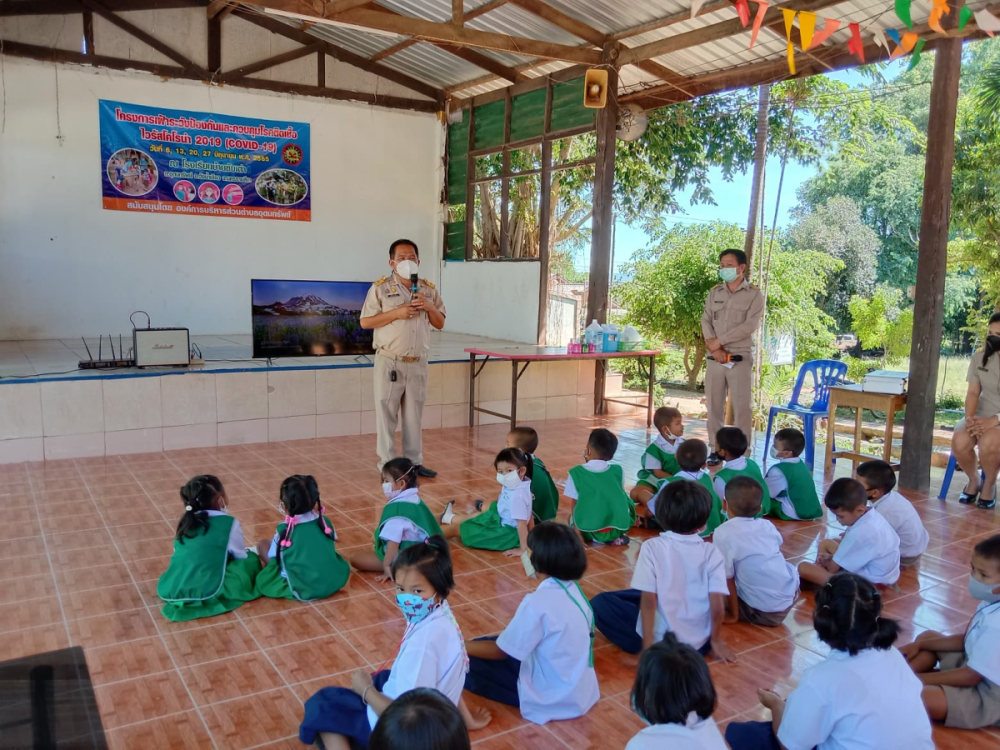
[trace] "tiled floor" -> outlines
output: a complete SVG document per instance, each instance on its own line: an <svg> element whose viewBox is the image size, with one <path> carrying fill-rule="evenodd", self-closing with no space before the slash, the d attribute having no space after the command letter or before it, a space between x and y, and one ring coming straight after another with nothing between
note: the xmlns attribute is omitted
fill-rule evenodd
<svg viewBox="0 0 1000 750"><path fill-rule="evenodd" d="M320 686L349 684L350 669L377 667L395 647L403 629L387 584L375 584L373 575L353 575L347 587L329 600L308 604L260 599L222 617L178 625L161 618L154 585L170 559L172 531L181 510L177 489L191 474L218 473L249 541L270 536L279 518L275 508L280 480L293 472L316 475L345 553L367 548L384 499L374 469L374 435L1 467L0 502L7 523L0 530L0 660L79 644L85 649L110 746L120 750L294 748L302 701ZM906 640L928 629L963 630L975 604L965 591L970 546L999 528L995 514L919 497L914 501L932 536L931 547L917 568L904 572L899 593L887 596L887 612L901 620ZM719 697L717 721L765 717L755 698L758 686L788 692L806 667L823 659L824 649L811 628L811 595L806 593L781 629L765 629L741 624L726 631L740 661L711 667ZM628 708L634 665L600 637L596 657L603 699L584 719L539 727L526 724L515 710L492 704L493 723L472 738L482 749L621 748L643 725ZM496 553L454 549L458 585L451 601L467 638L499 632L533 583L524 578L520 563ZM442 475L423 484L421 495L436 510L447 500L496 495L491 461L503 443L505 426L425 431L426 461ZM541 454L560 484L579 458L588 432L599 419L541 422ZM590 568L583 584L588 594L629 585L629 556L618 547L589 550ZM840 530L828 522L779 524L790 560L813 555L819 540ZM619 456L631 477L647 438L634 420L622 418L606 423L623 438ZM970 750L1000 746L1000 731L960 732L935 728L937 747ZM687 433L704 432L693 419Z"/></svg>

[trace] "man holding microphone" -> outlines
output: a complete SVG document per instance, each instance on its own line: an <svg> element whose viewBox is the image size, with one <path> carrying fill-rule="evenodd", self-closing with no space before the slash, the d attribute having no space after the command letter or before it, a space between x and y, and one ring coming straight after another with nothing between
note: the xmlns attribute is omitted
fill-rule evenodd
<svg viewBox="0 0 1000 750"><path fill-rule="evenodd" d="M374 390L377 437L378 468L396 456L395 433L401 410L403 455L414 463L419 477L435 477L436 473L423 465L422 442L422 414L426 398L431 327L442 330L445 320L445 306L434 284L418 277L419 255L416 243L401 238L392 243L389 250L389 264L393 272L389 277L382 277L370 288L361 312L361 328L374 329L374 347L376 351L374 369Z"/></svg>

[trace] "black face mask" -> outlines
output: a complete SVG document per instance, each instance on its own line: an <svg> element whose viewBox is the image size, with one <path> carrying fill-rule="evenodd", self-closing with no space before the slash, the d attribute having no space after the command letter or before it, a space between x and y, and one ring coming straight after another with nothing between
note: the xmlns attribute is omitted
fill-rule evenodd
<svg viewBox="0 0 1000 750"><path fill-rule="evenodd" d="M994 352L1000 351L1000 336L993 335L989 335L986 339L986 345L988 349Z"/></svg>

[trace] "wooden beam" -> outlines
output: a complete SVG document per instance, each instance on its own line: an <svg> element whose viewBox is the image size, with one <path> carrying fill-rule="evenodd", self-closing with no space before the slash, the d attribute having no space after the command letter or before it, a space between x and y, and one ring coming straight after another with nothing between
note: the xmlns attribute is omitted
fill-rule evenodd
<svg viewBox="0 0 1000 750"><path fill-rule="evenodd" d="M208 48L207 53L208 69L212 74L216 74L221 71L222 63L222 52L221 45L222 43L221 24L223 16L219 13L208 18L207 40Z"/></svg>
<svg viewBox="0 0 1000 750"><path fill-rule="evenodd" d="M78 0L34 0L30 2L0 2L0 16L57 15L67 15L81 13L83 9ZM184 8L204 7L208 5L208 0L105 0L104 5L112 11L156 10Z"/></svg>
<svg viewBox="0 0 1000 750"><path fill-rule="evenodd" d="M432 86L393 69L370 60L340 47L324 41L323 48L327 55L341 61L394 82L435 100L442 108L444 101L444 93ZM266 29L274 33L296 41L303 45L309 45L316 41L315 37L275 19L239 8L233 12L237 17Z"/></svg>
<svg viewBox="0 0 1000 750"><path fill-rule="evenodd" d="M328 0L323 10L324 17L330 18L343 12L369 4L372 0Z"/></svg>
<svg viewBox="0 0 1000 750"><path fill-rule="evenodd" d="M523 9L574 35L599 47L607 41L607 36L590 25L551 6L541 0L509 0L510 3Z"/></svg>
<svg viewBox="0 0 1000 750"><path fill-rule="evenodd" d="M441 43L435 43L434 46L444 50L479 67L513 83L528 80L528 77L505 65L496 60L473 49Z"/></svg>
<svg viewBox="0 0 1000 750"><path fill-rule="evenodd" d="M369 58L371 61L376 62L380 61L385 58L419 43L419 40L410 38L389 47L377 53Z"/></svg>
<svg viewBox="0 0 1000 750"><path fill-rule="evenodd" d="M464 25L464 0L452 0L452 24L460 27Z"/></svg>
<svg viewBox="0 0 1000 750"><path fill-rule="evenodd" d="M507 4L508 0L491 0L491 2L487 2L473 10L464 13L464 21L468 22L502 6ZM384 50L374 55L370 58L373 62L377 62L398 52L417 44L421 40L409 38ZM520 73L520 67L512 70ZM496 80L490 76L489 80Z"/></svg>
<svg viewBox="0 0 1000 750"><path fill-rule="evenodd" d="M104 5L96 0L79 0L82 5L131 35L182 66L206 75L206 71L194 62L148 33L112 12Z"/></svg>
<svg viewBox="0 0 1000 750"><path fill-rule="evenodd" d="M619 40L668 27L691 19L690 10L684 10L653 21L634 26L612 34L610 38L614 40ZM731 7L732 3L728 0L717 0L713 2L707 2L701 7L696 15L698 17L719 11L726 8Z"/></svg>
<svg viewBox="0 0 1000 750"><path fill-rule="evenodd" d="M206 10L207 19L214 19L225 9L229 6L229 0L211 0Z"/></svg>
<svg viewBox="0 0 1000 750"><path fill-rule="evenodd" d="M240 67L221 74L218 79L225 83L234 83L253 74L287 62L293 61L312 54L323 51L323 42L318 40L312 44L305 46L252 63Z"/></svg>
<svg viewBox="0 0 1000 750"><path fill-rule="evenodd" d="M317 52L317 86L322 87L326 87L326 54L322 49Z"/></svg>
<svg viewBox="0 0 1000 750"><path fill-rule="evenodd" d="M84 11L82 16L84 40L87 55L92 55L96 54L94 35L93 16L92 12L88 11Z"/></svg>
<svg viewBox="0 0 1000 750"><path fill-rule="evenodd" d="M141 71L165 78L210 81L207 72L182 67L95 55L91 56L76 52L9 41L4 41L4 54L12 56L52 63L75 64L124 71ZM277 93L302 95L342 101L356 101L384 107L431 113L439 110L436 102L373 94L251 78L245 78L232 85L242 88L271 91Z"/></svg>

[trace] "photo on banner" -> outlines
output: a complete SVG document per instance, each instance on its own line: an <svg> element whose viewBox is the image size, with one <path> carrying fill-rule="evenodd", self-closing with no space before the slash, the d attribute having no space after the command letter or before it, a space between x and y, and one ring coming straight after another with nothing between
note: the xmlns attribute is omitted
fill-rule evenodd
<svg viewBox="0 0 1000 750"><path fill-rule="evenodd" d="M157 108L106 100L99 100L100 119L103 207L108 210L297 221L311 221L310 146L310 126L306 123L254 119L217 114Z"/></svg>

